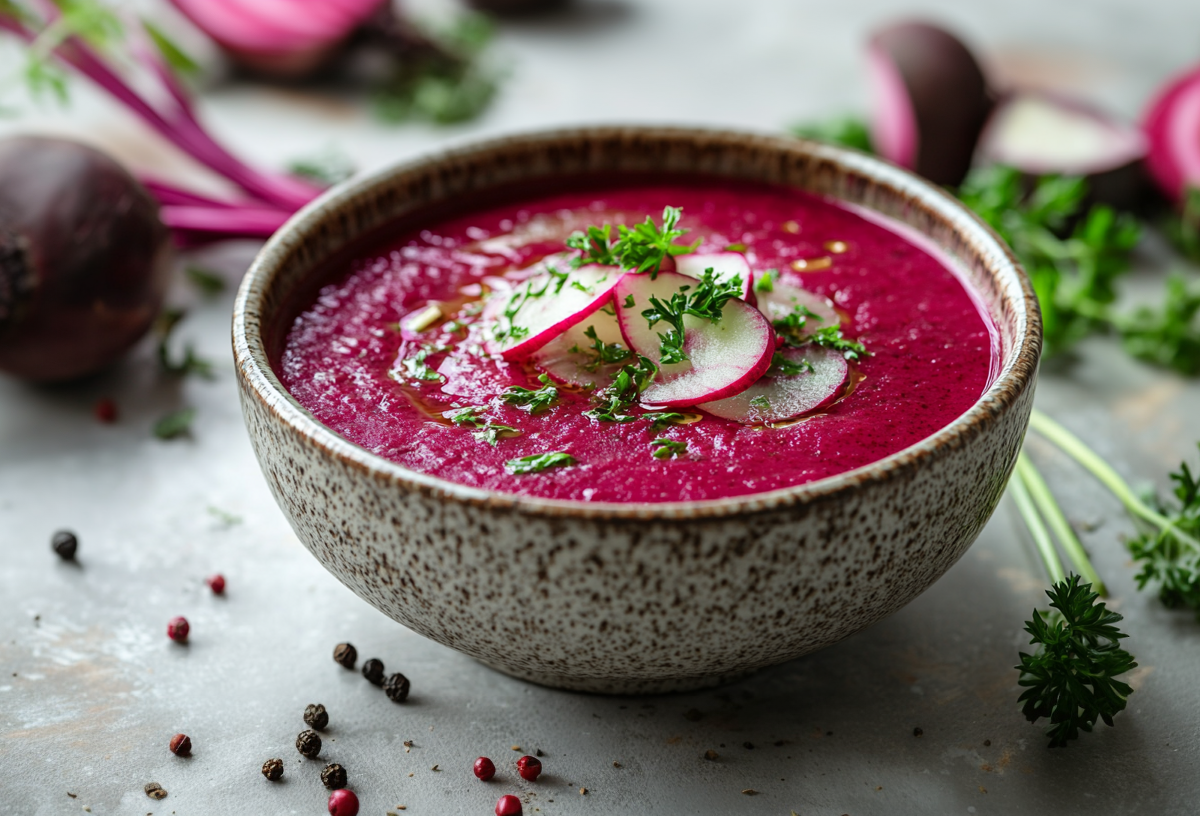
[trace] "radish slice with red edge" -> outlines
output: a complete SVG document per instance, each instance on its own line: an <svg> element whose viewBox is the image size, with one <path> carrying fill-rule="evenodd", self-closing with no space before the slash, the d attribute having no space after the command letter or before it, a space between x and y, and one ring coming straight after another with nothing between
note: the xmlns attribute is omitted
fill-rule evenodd
<svg viewBox="0 0 1200 816"><path fill-rule="evenodd" d="M778 369L773 365L766 375L737 395L717 401L702 403L696 407L715 416L747 424L760 424L793 419L828 405L840 394L849 376L849 367L843 353L811 344L779 350L778 355L792 365L804 367L804 371L791 375L771 374Z"/></svg>
<svg viewBox="0 0 1200 816"><path fill-rule="evenodd" d="M752 287L752 271L749 263L742 253L732 252L709 254L685 254L674 258L677 273L699 280L707 269L712 269L717 280L723 282L737 277L741 280L742 290L741 298L753 304L754 293Z"/></svg>
<svg viewBox="0 0 1200 816"><path fill-rule="evenodd" d="M801 336L805 336L823 328L840 325L840 318L833 304L829 299L779 279L773 279L770 291L758 291L758 307L773 325L775 321L785 319L798 310L804 318L796 332Z"/></svg>
<svg viewBox="0 0 1200 816"><path fill-rule="evenodd" d="M1142 127L1149 141L1148 168L1156 183L1168 197L1177 202L1182 201L1189 187L1200 187L1200 65L1172 79L1152 102L1144 118Z"/></svg>
<svg viewBox="0 0 1200 816"><path fill-rule="evenodd" d="M622 278L623 272L615 267L589 265L573 271L560 271L553 268L534 275L511 291L491 298L482 314L489 327L485 349L492 354L498 354L508 361L525 359L568 329L585 319L611 299L612 292Z"/></svg>
<svg viewBox="0 0 1200 816"><path fill-rule="evenodd" d="M532 356L534 363L557 382L584 387L603 388L610 384L617 371L624 365L633 362L633 354L628 350L616 317L603 307L550 342ZM605 364L593 348L597 339L608 347L619 346L619 349L610 349L610 355L619 358ZM595 339L588 336L588 330L594 330Z"/></svg>
<svg viewBox="0 0 1200 816"><path fill-rule="evenodd" d="M735 298L726 301L718 322L685 314L683 348L688 360L661 366L661 333L666 333L671 326L662 320L651 329L642 311L651 308L650 297L654 296L665 302L678 292L695 288L696 280L677 273L661 272L653 281L648 274L626 274L614 292L621 332L632 350L648 358L660 368L658 374L642 393L641 401L646 404L679 407L725 398L738 393L762 376L770 364L775 342L771 326L757 309Z"/></svg>

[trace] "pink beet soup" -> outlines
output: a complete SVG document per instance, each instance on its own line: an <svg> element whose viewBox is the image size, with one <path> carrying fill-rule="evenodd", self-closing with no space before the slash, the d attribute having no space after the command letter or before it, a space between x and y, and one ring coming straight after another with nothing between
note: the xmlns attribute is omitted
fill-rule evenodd
<svg viewBox="0 0 1200 816"><path fill-rule="evenodd" d="M273 362L283 385L316 419L349 441L402 466L470 487L549 498L597 502L646 503L719 499L791 487L858 468L911 446L948 425L976 402L995 376L999 354L997 333L979 303L947 263L885 224L832 201L784 188L722 180L631 179L621 182L582 182L570 192L525 192L416 227L373 238L329 274L313 300L302 304ZM835 400L801 417L771 424L731 422L693 407L668 409L683 415L681 422L650 431L647 422L602 422L586 415L595 407L595 390L560 384L553 406L536 414L501 399L512 386L538 390L542 372L532 359L508 362L481 351L477 330L484 297L498 282L563 249L568 234L594 224L635 224L660 215L666 205L682 208L687 244L699 240L698 252L742 251L756 276L776 268L780 279L829 299L839 312L845 337L862 343L869 353L850 363L849 378ZM509 462L549 452L568 452L574 464L515 474ZM655 438L677 442L671 458L656 458ZM456 424L447 417L472 407L475 424ZM481 420L509 430L480 434ZM430 349L413 369L414 349Z"/></svg>

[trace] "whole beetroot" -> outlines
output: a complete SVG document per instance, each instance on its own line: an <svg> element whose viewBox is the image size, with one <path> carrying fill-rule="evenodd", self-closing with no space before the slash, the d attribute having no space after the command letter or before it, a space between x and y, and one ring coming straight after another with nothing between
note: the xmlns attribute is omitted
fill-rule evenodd
<svg viewBox="0 0 1200 816"><path fill-rule="evenodd" d="M146 333L159 310L167 284L171 252L169 233L161 221L156 201L122 166L98 150L68 140L34 137L0 139L0 370L28 380L43 382L68 380L104 369Z"/></svg>

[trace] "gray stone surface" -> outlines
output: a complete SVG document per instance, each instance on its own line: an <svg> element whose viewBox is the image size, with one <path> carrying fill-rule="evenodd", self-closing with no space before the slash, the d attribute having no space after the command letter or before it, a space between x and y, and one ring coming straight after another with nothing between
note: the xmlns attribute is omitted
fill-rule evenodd
<svg viewBox="0 0 1200 816"><path fill-rule="evenodd" d="M323 813L320 762L303 760L292 747L306 703L324 702L332 717L322 758L345 765L366 814L488 814L501 792L528 792L527 814L843 814L1184 813L1195 812L1200 626L1134 589L1131 566L1118 540L1131 526L1101 487L1043 444L1030 445L1110 584L1140 664L1128 712L1066 750L1050 751L1014 705L1022 623L1046 584L1012 508L1004 504L973 549L931 590L894 617L830 649L719 690L679 696L621 699L558 693L512 680L401 629L336 583L298 544L265 488L240 421L227 339L232 291L206 302L181 283L172 300L194 307L180 334L219 363L215 381L174 381L158 375L149 343L97 380L42 389L0 379L0 814ZM205 109L217 130L258 161L270 162L336 142L368 167L473 135L565 122L628 120L705 122L773 129L795 117L863 107L859 43L868 27L896 11L888 2L581 2L575 12L506 27L501 40L514 75L496 109L481 123L446 134L420 127L384 129L337 100L310 101L291 93L215 87ZM1160 78L1194 58L1200 6L1185 3L922 3L909 8L941 12L1015 74L1047 76L1132 115ZM1075 364L1044 367L1038 405L1072 427L1132 480L1159 483L1200 437L1200 386L1128 361L1109 341L1093 341ZM124 117L81 89L71 112L46 111L3 124L5 131L36 126L83 134L162 166L173 162ZM342 639L413 679L413 699L401 707L329 657ZM162 443L149 434L155 418L185 403L199 409L192 438ZM227 245L197 259L237 279L254 247ZM64 526L81 535L79 565L61 564L48 549L50 533ZM544 751L545 774L535 785L517 779L513 746ZM1152 292L1166 253L1151 240L1134 290ZM191 645L178 647L165 638L166 620L179 613L193 623ZM116 398L122 415L115 427L95 422L90 407L101 395ZM470 762L482 753L497 761L497 780L485 786L470 775ZM270 785L257 768L273 755L286 760L285 783ZM193 737L193 758L172 757L166 743L179 730ZM229 579L226 598L213 598L201 580L219 570ZM170 791L160 803L141 793L151 780ZM649 76L656 91L624 94L621 89Z"/></svg>

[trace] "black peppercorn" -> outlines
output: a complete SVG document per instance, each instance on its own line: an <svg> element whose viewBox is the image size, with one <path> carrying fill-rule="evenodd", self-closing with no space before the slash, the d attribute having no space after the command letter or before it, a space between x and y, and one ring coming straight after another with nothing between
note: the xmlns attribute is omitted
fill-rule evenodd
<svg viewBox="0 0 1200 816"><path fill-rule="evenodd" d="M320 754L322 743L320 736L314 731L310 730L306 730L299 734L296 741L296 748L302 755L310 759L315 758Z"/></svg>
<svg viewBox="0 0 1200 816"><path fill-rule="evenodd" d="M382 661L376 658L372 658L365 661L362 667L362 674L368 681L377 686L381 686L384 681L384 665Z"/></svg>
<svg viewBox="0 0 1200 816"><path fill-rule="evenodd" d="M74 560L78 546L78 540L75 534L69 531L63 530L55 533L52 537L51 543L53 551L64 561Z"/></svg>
<svg viewBox="0 0 1200 816"><path fill-rule="evenodd" d="M328 714L324 706L320 704L311 704L306 707L303 716L304 722L312 728L318 731L323 731L328 724L329 720Z"/></svg>
<svg viewBox="0 0 1200 816"><path fill-rule="evenodd" d="M334 648L333 657L336 663L348 669L353 669L357 658L357 652L354 646L348 643L340 643Z"/></svg>
<svg viewBox="0 0 1200 816"><path fill-rule="evenodd" d="M272 758L264 762L262 766L262 773L269 781L277 781L282 778L284 771L284 765L282 760L278 758Z"/></svg>
<svg viewBox="0 0 1200 816"><path fill-rule="evenodd" d="M398 703L402 703L406 701L409 695L410 689L410 682L402 673L396 673L387 678L383 686L385 692L392 701Z"/></svg>
<svg viewBox="0 0 1200 816"><path fill-rule="evenodd" d="M320 774L321 780L326 788L333 790L345 788L347 784L347 774L344 768L339 764L330 764L325 767Z"/></svg>

